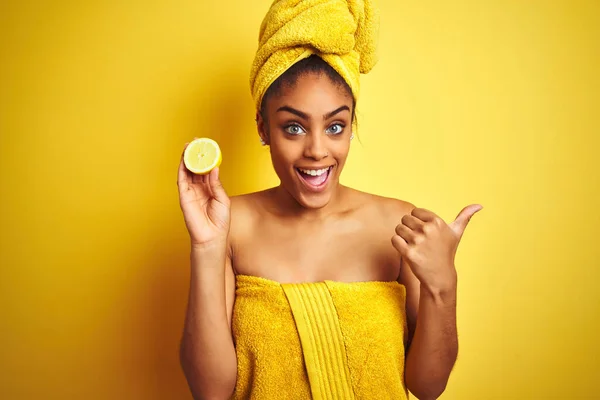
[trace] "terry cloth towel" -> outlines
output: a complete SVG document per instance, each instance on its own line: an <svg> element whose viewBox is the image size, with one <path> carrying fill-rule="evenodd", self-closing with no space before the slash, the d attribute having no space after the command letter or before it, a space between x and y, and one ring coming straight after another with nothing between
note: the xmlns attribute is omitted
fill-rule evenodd
<svg viewBox="0 0 600 400"><path fill-rule="evenodd" d="M260 108L263 96L270 85L290 67L297 62L314 54L319 56L336 70L350 86L355 100L359 98L359 73L368 73L377 62L376 50L379 27L379 18L378 11L370 0L275 0L260 26L259 45L251 68L250 85L257 110Z"/></svg>
<svg viewBox="0 0 600 400"><path fill-rule="evenodd" d="M307 283L280 283L263 278L245 275L236 275L236 294L232 327L238 362L238 374L233 399L378 399L408 399L404 381L404 347L407 335L405 311L405 288L397 282L359 282L349 283L330 281Z"/></svg>

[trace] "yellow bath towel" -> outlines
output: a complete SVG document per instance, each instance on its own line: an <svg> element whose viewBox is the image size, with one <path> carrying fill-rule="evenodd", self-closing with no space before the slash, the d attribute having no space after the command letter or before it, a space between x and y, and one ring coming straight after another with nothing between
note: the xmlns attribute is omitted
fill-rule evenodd
<svg viewBox="0 0 600 400"><path fill-rule="evenodd" d="M251 70L250 82L251 90L257 109L259 109L265 92L272 83L296 62L313 54L318 55L338 72L349 85L356 101L359 94L359 73L368 73L377 62L376 49L379 26L378 11L371 0L275 0L260 26L259 45Z"/></svg>
<svg viewBox="0 0 600 400"><path fill-rule="evenodd" d="M233 316L233 331L238 363L238 375L233 399L316 399L408 399L404 381L404 347L407 333L405 311L405 287L395 282L366 282L346 283L331 281L308 283L281 284L267 279L239 274L236 278L236 297Z"/></svg>

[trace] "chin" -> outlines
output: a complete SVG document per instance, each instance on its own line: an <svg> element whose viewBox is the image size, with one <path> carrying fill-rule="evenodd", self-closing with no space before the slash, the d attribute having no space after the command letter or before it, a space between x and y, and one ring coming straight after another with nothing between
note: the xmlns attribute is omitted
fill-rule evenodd
<svg viewBox="0 0 600 400"><path fill-rule="evenodd" d="M293 196L302 207L309 209L319 209L324 207L330 202L333 191L337 183L337 165L331 165L330 167L321 169L324 171L320 176L311 176L302 172L301 168L294 167L292 178L294 191Z"/></svg>

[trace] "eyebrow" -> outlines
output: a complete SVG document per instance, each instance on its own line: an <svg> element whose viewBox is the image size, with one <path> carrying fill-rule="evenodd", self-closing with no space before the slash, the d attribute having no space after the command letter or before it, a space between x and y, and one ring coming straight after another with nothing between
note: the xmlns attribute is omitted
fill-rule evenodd
<svg viewBox="0 0 600 400"><path fill-rule="evenodd" d="M323 114L323 119L326 120L341 112L345 110L350 111L349 107L346 105L344 105L340 107L324 115Z"/></svg>
<svg viewBox="0 0 600 400"><path fill-rule="evenodd" d="M283 106L279 108L278 107L277 112L288 112L294 114L303 119L308 120L309 118L307 114L303 112L293 108L289 106Z"/></svg>
<svg viewBox="0 0 600 400"><path fill-rule="evenodd" d="M311 118L305 113L289 106L283 106L279 108L278 107L277 112L288 112L298 116L303 119L308 120ZM324 120L328 119L341 112L345 110L350 111L350 108L346 105L344 105L330 112L323 115Z"/></svg>

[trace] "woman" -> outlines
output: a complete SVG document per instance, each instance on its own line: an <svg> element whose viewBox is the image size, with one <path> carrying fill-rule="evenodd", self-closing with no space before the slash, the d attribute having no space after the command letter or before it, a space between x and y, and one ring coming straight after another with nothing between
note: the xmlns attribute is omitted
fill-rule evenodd
<svg viewBox="0 0 600 400"><path fill-rule="evenodd" d="M404 201L376 196L341 185L339 179L352 141L359 76L374 66L377 14L370 1L287 1L274 2L261 27L260 42L251 75L251 86L257 109L257 127L261 142L270 147L273 166L281 182L278 187L229 199L219 180L217 168L206 176L194 176L180 163L178 177L180 203L191 240L191 276L188 308L181 348L181 363L194 397L205 399L249 398L266 399L311 398L408 398L407 389L420 399L435 399L443 392L457 355L455 250L471 216L482 208L476 204L464 208L455 221L448 225L434 213Z"/></svg>

